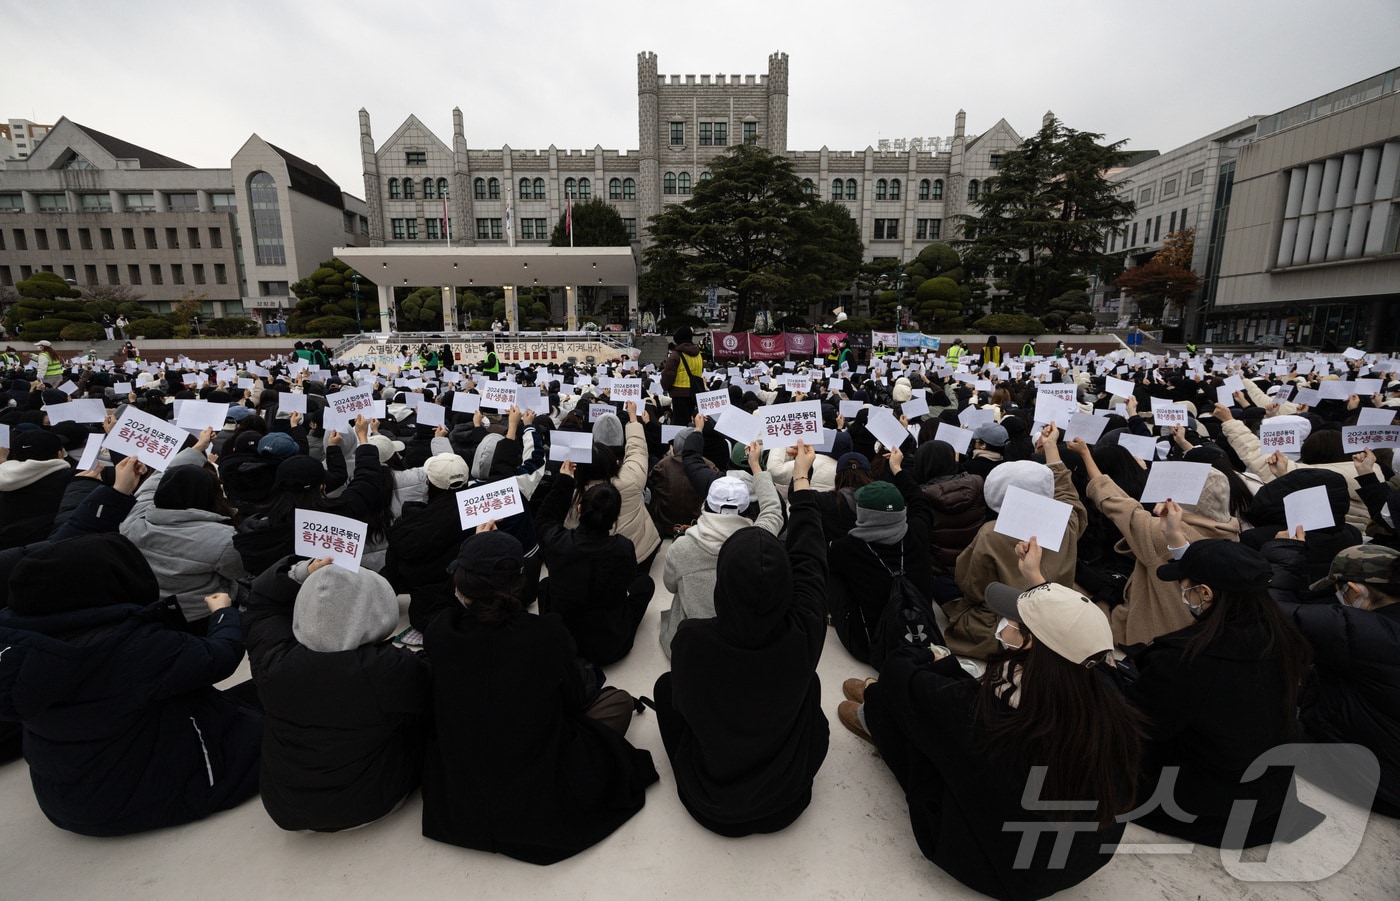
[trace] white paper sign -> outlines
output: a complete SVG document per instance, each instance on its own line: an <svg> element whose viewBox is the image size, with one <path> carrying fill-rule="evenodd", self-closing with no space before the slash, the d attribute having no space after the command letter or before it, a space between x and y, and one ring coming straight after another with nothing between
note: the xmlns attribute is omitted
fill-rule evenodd
<svg viewBox="0 0 1400 901"><path fill-rule="evenodd" d="M699 393L695 395L698 411L706 416L714 417L722 413L729 405L730 396L727 389Z"/></svg>
<svg viewBox="0 0 1400 901"><path fill-rule="evenodd" d="M1161 461L1152 465L1140 501L1146 505L1170 499L1181 505L1193 505L1199 502L1200 496L1212 468L1209 464L1202 463Z"/></svg>
<svg viewBox="0 0 1400 901"><path fill-rule="evenodd" d="M326 430L346 431L357 415L372 416L371 407L373 403L372 390L368 385L356 388L343 390L326 397L327 405L323 415L323 423Z"/></svg>
<svg viewBox="0 0 1400 901"><path fill-rule="evenodd" d="M1106 417L1081 412L1073 415L1065 427L1062 440L1068 442L1078 438L1083 439L1087 444L1092 445L1096 443L1102 435L1107 425Z"/></svg>
<svg viewBox="0 0 1400 901"><path fill-rule="evenodd" d="M952 446L956 453L966 455L974 434L971 430L953 426L947 423L939 422L934 440L944 442Z"/></svg>
<svg viewBox="0 0 1400 901"><path fill-rule="evenodd" d="M1066 424L1070 417L1079 410L1075 395L1075 386L1041 385L1038 390L1034 414L1035 422L1043 424L1055 423L1060 426Z"/></svg>
<svg viewBox="0 0 1400 901"><path fill-rule="evenodd" d="M737 407L729 407L720 416L715 424L716 430L730 438L744 445L748 444L760 436L762 428L762 422L755 416Z"/></svg>
<svg viewBox="0 0 1400 901"><path fill-rule="evenodd" d="M132 391L132 384L129 382L116 382L113 386L113 394L118 397L123 397L130 394Z"/></svg>
<svg viewBox="0 0 1400 901"><path fill-rule="evenodd" d="M1059 552L1073 509L1069 504L1011 485L1007 490L994 527L994 532L1025 541L1034 536L1042 549Z"/></svg>
<svg viewBox="0 0 1400 901"><path fill-rule="evenodd" d="M1325 379L1319 383L1318 392L1321 400L1347 400L1353 393L1353 383L1330 379Z"/></svg>
<svg viewBox="0 0 1400 901"><path fill-rule="evenodd" d="M217 431L221 429L228 416L229 404L223 403L192 400L187 400L181 407L175 424L180 428L197 434L207 428L211 428Z"/></svg>
<svg viewBox="0 0 1400 901"><path fill-rule="evenodd" d="M994 411L987 409L980 409L969 406L963 409L958 416L959 422L967 428L975 430L978 426L996 422L996 416Z"/></svg>
<svg viewBox="0 0 1400 901"><path fill-rule="evenodd" d="M298 508L294 512L295 527L294 554L314 560L330 557L334 564L352 572L359 572L368 525L364 522L339 515Z"/></svg>
<svg viewBox="0 0 1400 901"><path fill-rule="evenodd" d="M465 530L491 520L501 520L524 512L524 504L516 479L511 477L457 492L456 501L458 506L461 527Z"/></svg>
<svg viewBox="0 0 1400 901"><path fill-rule="evenodd" d="M1266 419L1260 423L1259 440L1261 449L1266 455L1276 451L1287 453L1299 453L1303 442L1302 429L1298 422L1290 420L1279 421Z"/></svg>
<svg viewBox="0 0 1400 901"><path fill-rule="evenodd" d="M874 437L888 450L902 445L909 437L909 432L894 416L888 408L876 407L871 409L867 423L867 428Z"/></svg>
<svg viewBox="0 0 1400 901"><path fill-rule="evenodd" d="M1400 446L1400 427L1392 426L1356 426L1343 426L1342 431L1344 453L1353 454L1365 449L1391 448Z"/></svg>
<svg viewBox="0 0 1400 901"><path fill-rule="evenodd" d="M1187 425L1189 413L1184 405L1160 398L1151 398L1153 419L1156 425L1161 426Z"/></svg>
<svg viewBox="0 0 1400 901"><path fill-rule="evenodd" d="M1143 461L1151 461L1155 455L1156 443L1154 437L1135 435L1124 432L1118 435L1117 444L1131 452L1134 456Z"/></svg>
<svg viewBox="0 0 1400 901"><path fill-rule="evenodd" d="M840 400L838 408L840 415L849 420L855 418L864 406L864 403L858 400Z"/></svg>
<svg viewBox="0 0 1400 901"><path fill-rule="evenodd" d="M1303 526L1304 532L1335 527L1336 523L1332 513L1330 501L1326 486L1319 485L1305 489L1293 491L1284 496L1285 518L1289 535L1293 536L1298 526Z"/></svg>
<svg viewBox="0 0 1400 901"><path fill-rule="evenodd" d="M1395 408L1359 408L1357 425L1364 426L1371 426L1375 425L1386 426L1393 424L1396 412Z"/></svg>
<svg viewBox="0 0 1400 901"><path fill-rule="evenodd" d="M779 404L760 408L756 414L761 424L760 436L765 449L783 448L796 445L799 441L814 446L822 441L823 436L819 401L804 401L797 403Z"/></svg>
<svg viewBox="0 0 1400 901"><path fill-rule="evenodd" d="M1346 359L1353 360L1357 360L1362 359L1365 355L1365 351L1358 348L1350 347L1343 350L1343 355Z"/></svg>
<svg viewBox="0 0 1400 901"><path fill-rule="evenodd" d="M683 431L689 426L683 425L661 425L663 443L669 444ZM551 435L559 434L556 432L552 432Z"/></svg>
<svg viewBox="0 0 1400 901"><path fill-rule="evenodd" d="M84 472L93 468L98 458L105 436L99 433L89 435L82 455L76 468L76 472Z"/></svg>
<svg viewBox="0 0 1400 901"><path fill-rule="evenodd" d="M132 406L127 406L102 444L109 450L127 456L137 456L139 460L157 471L163 471L185 443L188 433L173 425L150 415Z"/></svg>
<svg viewBox="0 0 1400 901"><path fill-rule="evenodd" d="M590 424L596 423L600 417L609 414L616 414L616 408L609 404L595 404L589 404L588 416L588 420Z"/></svg>
<svg viewBox="0 0 1400 901"><path fill-rule="evenodd" d="M909 400L902 403L900 408L903 415L907 418L911 420L916 417L926 415L929 411L929 405L925 396L921 392Z"/></svg>
<svg viewBox="0 0 1400 901"><path fill-rule="evenodd" d="M512 383L501 381L486 381L481 389L480 402L481 407L504 412L516 404L516 386Z"/></svg>
<svg viewBox="0 0 1400 901"><path fill-rule="evenodd" d="M550 448L549 459L555 461L571 460L577 463L588 463L592 461L593 442L591 434L580 432L567 432L553 429L550 434Z"/></svg>
<svg viewBox="0 0 1400 901"><path fill-rule="evenodd" d="M293 392L278 392L278 412L290 414L294 412L305 415L307 411L307 398L305 394Z"/></svg>
<svg viewBox="0 0 1400 901"><path fill-rule="evenodd" d="M66 380L57 387L67 395L71 397L78 389L78 385L70 380Z"/></svg>
<svg viewBox="0 0 1400 901"><path fill-rule="evenodd" d="M445 425L446 410L439 404L432 402L424 402L419 404L416 410L418 425L434 428Z"/></svg>
<svg viewBox="0 0 1400 901"><path fill-rule="evenodd" d="M10 426L7 424L0 424L0 448L9 448L11 435Z"/></svg>
<svg viewBox="0 0 1400 901"><path fill-rule="evenodd" d="M640 379L632 378L619 378L613 380L610 390L610 400L617 402L624 402L631 401L640 405L642 401L642 384Z"/></svg>
<svg viewBox="0 0 1400 901"><path fill-rule="evenodd" d="M798 393L805 394L810 393L812 380L810 376L802 374L789 373L784 375L783 380L784 385L790 393L796 394Z"/></svg>
<svg viewBox="0 0 1400 901"><path fill-rule="evenodd" d="M1291 402L1301 406L1313 407L1321 400L1321 393L1316 389L1299 387Z"/></svg>
<svg viewBox="0 0 1400 901"><path fill-rule="evenodd" d="M106 412L103 400L90 398L65 403L48 405L46 412L51 424L63 422L88 423L103 423Z"/></svg>
<svg viewBox="0 0 1400 901"><path fill-rule="evenodd" d="M459 391L453 393L452 408L452 412L465 413L476 413L480 407L480 396L478 395Z"/></svg>
<svg viewBox="0 0 1400 901"><path fill-rule="evenodd" d="M1134 393L1134 386L1132 382L1124 379L1108 376L1105 380L1105 390L1111 395L1125 397L1123 398L1132 397Z"/></svg>

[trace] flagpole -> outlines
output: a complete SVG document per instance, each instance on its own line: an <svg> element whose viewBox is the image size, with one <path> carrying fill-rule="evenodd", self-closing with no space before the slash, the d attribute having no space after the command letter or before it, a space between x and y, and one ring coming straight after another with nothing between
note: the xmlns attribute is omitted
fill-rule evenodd
<svg viewBox="0 0 1400 901"><path fill-rule="evenodd" d="M450 248L450 221L448 217L448 211L447 198L444 194L442 198L443 215L442 219L443 237L446 245Z"/></svg>
<svg viewBox="0 0 1400 901"><path fill-rule="evenodd" d="M513 184L507 184L506 228L509 247L516 247L516 242L513 218Z"/></svg>
<svg viewBox="0 0 1400 901"><path fill-rule="evenodd" d="M570 241L570 247L574 248L574 239L572 231L572 211L571 198L566 198L566 231L568 232Z"/></svg>

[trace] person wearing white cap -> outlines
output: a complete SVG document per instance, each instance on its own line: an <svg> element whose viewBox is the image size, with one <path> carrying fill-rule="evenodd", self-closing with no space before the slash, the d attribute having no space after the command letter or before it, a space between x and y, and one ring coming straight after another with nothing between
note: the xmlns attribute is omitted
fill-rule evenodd
<svg viewBox="0 0 1400 901"><path fill-rule="evenodd" d="M968 675L945 647L900 649L886 662L878 681L847 680L837 716L850 731L875 745L907 795L914 836L923 854L963 884L997 898L1041 898L1078 884L1109 862L1126 826L1116 818L1132 809L1142 745L1140 721L1119 689L1112 660L1113 636L1104 612L1073 589L1043 580L1038 544L1022 542L1017 549L1021 579L1033 586L1024 592L997 582L987 587L987 602L1002 618L997 633L1000 646L980 679ZM1040 800L1039 810L1024 802L1027 796Z"/></svg>
<svg viewBox="0 0 1400 901"><path fill-rule="evenodd" d="M746 448L751 478L750 483L734 476L724 476L711 482L702 511L695 524L673 542L664 557L663 583L674 595L671 608L662 612L659 640L663 651L670 657L672 640L680 624L689 618L711 618L715 616L714 598L718 555L726 540L741 528L756 526L776 536L783 526L781 506L771 475L761 467L761 444L756 441ZM750 519L748 513L753 500L757 500L757 518Z"/></svg>
<svg viewBox="0 0 1400 901"><path fill-rule="evenodd" d="M33 369L38 380L54 384L63 377L63 366L52 346L51 342L47 340L41 340L35 345L39 352L29 354L29 366Z"/></svg>

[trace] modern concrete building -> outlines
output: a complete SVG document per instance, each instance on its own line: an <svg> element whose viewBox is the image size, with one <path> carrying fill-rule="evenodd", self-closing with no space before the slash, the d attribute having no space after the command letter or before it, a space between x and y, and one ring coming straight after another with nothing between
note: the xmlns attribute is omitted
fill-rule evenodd
<svg viewBox="0 0 1400 901"><path fill-rule="evenodd" d="M1256 341L1267 336L1283 335L1285 344L1343 347L1358 342L1372 349L1400 347L1400 71L1399 67L1260 119L1253 140L1240 149L1237 160L1221 165L1212 210L1216 228L1225 231L1216 268L1207 261L1204 292L1204 341Z"/></svg>
<svg viewBox="0 0 1400 901"><path fill-rule="evenodd" d="M54 126L35 123L26 119L9 119L7 123L0 123L0 169L4 168L7 162L26 159L37 145Z"/></svg>
<svg viewBox="0 0 1400 901"><path fill-rule="evenodd" d="M1003 118L982 134L967 134L965 112L956 114L953 138L935 148L794 151L788 148L788 54L772 53L765 75L661 75L655 53L638 55L638 149L471 149L461 108L454 109L451 143L439 139L415 116L408 117L383 144L375 144L368 111L360 110L361 149L372 246L445 243L457 246L543 246L569 203L600 197L615 206L639 249L646 241L646 222L670 203L684 202L707 173L710 161L736 143L754 143L789 157L810 192L845 205L859 224L868 256L910 260L930 241L958 237L957 219L996 173L1003 155L1021 144L1023 139Z"/></svg>
<svg viewBox="0 0 1400 901"><path fill-rule="evenodd" d="M229 168L201 169L62 118L28 158L0 170L0 286L11 286L39 270L53 271L78 286L123 286L142 296L143 303L160 313L188 295L205 295L204 316L264 315L293 306L288 286L331 256L332 247L362 243L369 235L363 202L344 193L321 169L253 135L234 155Z"/></svg>

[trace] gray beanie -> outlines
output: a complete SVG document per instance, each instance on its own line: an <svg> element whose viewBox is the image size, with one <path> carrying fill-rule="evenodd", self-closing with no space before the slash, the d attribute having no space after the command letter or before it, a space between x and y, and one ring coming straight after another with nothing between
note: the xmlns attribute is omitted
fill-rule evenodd
<svg viewBox="0 0 1400 901"><path fill-rule="evenodd" d="M399 623L399 606L394 590L382 576L368 569L353 572L336 565L326 566L307 576L297 595L292 618L292 630L297 641L312 651L329 653L350 650L385 639L391 635Z"/></svg>
<svg viewBox="0 0 1400 901"><path fill-rule="evenodd" d="M625 434L621 421L615 413L607 413L600 416L593 425L592 435L594 442L612 448L620 448L624 446L625 440Z"/></svg>
<svg viewBox="0 0 1400 901"><path fill-rule="evenodd" d="M1049 467L1035 461L1024 460L999 463L985 479L984 496L988 508L999 513L1006 494L1009 487L1015 486L1047 498L1054 498L1054 477Z"/></svg>
<svg viewBox="0 0 1400 901"><path fill-rule="evenodd" d="M504 435L497 433L490 433L483 437L475 451L471 467L471 476L480 481L488 478L494 462L494 456L497 444L504 439Z"/></svg>

